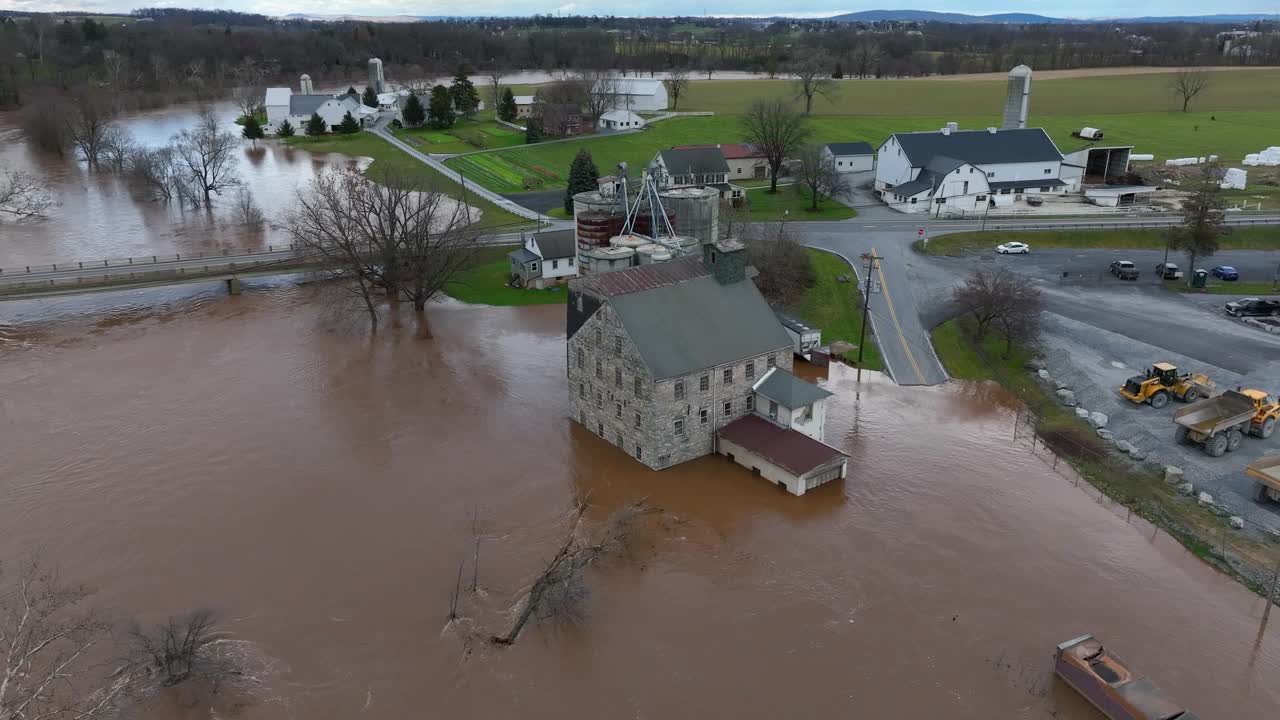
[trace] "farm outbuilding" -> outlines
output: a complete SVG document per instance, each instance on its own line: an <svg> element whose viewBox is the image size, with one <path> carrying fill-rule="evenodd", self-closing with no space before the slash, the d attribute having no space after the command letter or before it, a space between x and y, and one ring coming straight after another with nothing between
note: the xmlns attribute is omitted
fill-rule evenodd
<svg viewBox="0 0 1280 720"><path fill-rule="evenodd" d="M868 172L874 169L875 151L869 143L863 142L845 142L843 143L830 143L823 147L823 155L832 159L838 173Z"/></svg>
<svg viewBox="0 0 1280 720"><path fill-rule="evenodd" d="M1064 155L1062 176L1064 180L1078 177L1081 186L1123 183L1128 173L1133 146L1104 146L1092 145Z"/></svg>

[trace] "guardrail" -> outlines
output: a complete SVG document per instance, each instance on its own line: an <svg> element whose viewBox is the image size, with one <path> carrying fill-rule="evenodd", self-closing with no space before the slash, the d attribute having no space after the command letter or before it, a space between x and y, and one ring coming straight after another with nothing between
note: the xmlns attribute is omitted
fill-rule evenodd
<svg viewBox="0 0 1280 720"><path fill-rule="evenodd" d="M1131 228L1165 228L1179 225L1183 222L1179 216L1168 220L1153 222L1120 222L1116 220L1096 222L1079 222L1071 220L1051 221L1041 224L1020 223L1011 225L987 222L987 230L1043 230L1066 229L1100 229ZM1280 224L1280 216L1264 218L1227 218L1223 223L1231 226L1270 225Z"/></svg>
<svg viewBox="0 0 1280 720"><path fill-rule="evenodd" d="M219 253L208 253L202 252L182 254L181 253L105 259L89 261L74 261L54 263L45 265L30 265L8 268L0 268L0 278L22 275L89 270L100 268L122 268L207 259L283 253L297 251L294 243L286 246L269 246L265 249L225 249Z"/></svg>
<svg viewBox="0 0 1280 720"><path fill-rule="evenodd" d="M80 274L38 279L34 277L17 281L0 282L0 297L62 293L66 291L119 288L143 285L176 284L255 274L268 271L264 274L304 272L321 265L304 257L297 256L289 258L196 266L160 267L134 264L136 271L101 274Z"/></svg>

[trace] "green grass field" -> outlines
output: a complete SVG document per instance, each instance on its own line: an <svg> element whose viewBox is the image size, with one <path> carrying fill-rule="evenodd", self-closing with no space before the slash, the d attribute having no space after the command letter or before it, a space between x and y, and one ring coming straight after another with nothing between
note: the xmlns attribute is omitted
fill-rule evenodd
<svg viewBox="0 0 1280 720"><path fill-rule="evenodd" d="M510 288L506 284L511 275L511 267L508 255L516 246L487 247L480 250L472 267L455 275L445 288L445 292L456 299L468 303L501 306L548 304L564 304L568 294L564 287L544 290Z"/></svg>
<svg viewBox="0 0 1280 720"><path fill-rule="evenodd" d="M817 279L816 284L806 292L803 298L788 310L798 317L822 329L822 343L827 344L836 340L843 340L856 345L860 339L862 327L861 302L856 283L841 283L836 280L839 275L852 275L849 266L839 257L810 248L809 253ZM873 337L868 333L866 346L864 350L864 369L882 370L882 361ZM851 362L856 360L857 353L855 349L847 359Z"/></svg>
<svg viewBox="0 0 1280 720"><path fill-rule="evenodd" d="M832 99L815 98L814 113L820 115L867 116L937 116L942 108L957 116L993 115L1000 110L1006 90L1005 78L976 80L848 80L840 83ZM1077 115L1086 108L1101 115L1179 111L1182 105L1167 88L1172 73L1033 80L1030 112L1037 123L1053 115ZM1280 111L1280 94L1268 89L1280 88L1280 69L1210 72L1210 86L1192 101L1191 111L1224 110ZM681 111L703 110L726 114L740 114L756 98L778 97L788 99L793 96L794 82L784 80L696 80L681 98ZM1090 123L1097 128L1106 124Z"/></svg>
<svg viewBox="0 0 1280 720"><path fill-rule="evenodd" d="M462 199L462 187L448 180L431 168L384 141L368 133L362 133L347 135L330 134L318 137L296 136L285 140L290 147L317 153L336 153L358 157L368 157L374 160L364 171L366 175L375 179L388 172L415 179L456 199ZM481 211L480 225L485 228L500 229L517 229L534 225L531 221L499 208L486 200L472 194L467 196L466 202Z"/></svg>
<svg viewBox="0 0 1280 720"><path fill-rule="evenodd" d="M1280 291L1272 281L1248 281L1226 282L1214 281L1210 283L1203 289L1189 288L1185 281L1168 281L1164 284L1168 289L1180 292L1264 297L1275 295L1280 295Z"/></svg>
<svg viewBox="0 0 1280 720"><path fill-rule="evenodd" d="M751 189L747 190L747 200L749 204L749 215L752 220L767 221L776 221L785 218L789 220L837 220L848 219L856 216L856 211L835 200L821 200L817 212L810 210L811 203L809 193L798 185L790 185L779 188L775 194L769 194L765 188Z"/></svg>
<svg viewBox="0 0 1280 720"><path fill-rule="evenodd" d="M500 125L492 119L493 113L483 113L474 120L459 119L454 127L446 129L418 128L404 128L392 129L392 134L423 152L431 154L457 154L489 149L504 148L524 144L524 133Z"/></svg>
<svg viewBox="0 0 1280 720"><path fill-rule="evenodd" d="M1196 99L1189 114L1177 111L1166 85L1169 75L1159 74L1045 80L1034 83L1031 104L1031 124L1043 127L1065 153L1088 144L1071 136L1072 131L1088 126L1104 128L1107 143L1135 146L1135 152L1156 154L1158 162L1170 157L1217 154L1227 162L1238 162L1246 154L1276 144L1280 131L1280 70L1212 72L1210 88ZM656 123L637 134L583 139L575 142L521 146L475 156L451 159L448 164L490 189L501 192L563 188L570 160L579 148L590 149L602 173L610 173L619 161L626 161L637 175L658 150L681 144L737 142L743 140L737 117L756 97L790 96L791 82L781 81L695 81L681 105L681 110L706 109L723 114L711 117L679 118ZM999 124L1004 81L879 80L842 83L834 103L818 99L809 122L814 142L865 141L877 146L892 133L935 129L952 120L971 130Z"/></svg>
<svg viewBox="0 0 1280 720"><path fill-rule="evenodd" d="M1033 252L1038 249L1075 248L1147 250L1164 250L1169 237L1168 231L1156 229L1117 229L1113 230L1057 230L1021 232L1011 231L970 232L949 234L929 240L926 253L932 255L956 255L970 253L994 252L995 246L1012 241L1021 241L1030 244ZM1235 227L1220 240L1220 248L1226 250L1263 249L1280 249L1280 226Z"/></svg>

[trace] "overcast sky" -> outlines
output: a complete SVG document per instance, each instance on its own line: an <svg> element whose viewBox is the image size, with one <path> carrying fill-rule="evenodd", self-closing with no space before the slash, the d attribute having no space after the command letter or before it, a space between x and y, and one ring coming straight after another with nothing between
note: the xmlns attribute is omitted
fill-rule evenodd
<svg viewBox="0 0 1280 720"><path fill-rule="evenodd" d="M323 2L291 0L154 0L0 0L0 9L41 11L86 10L98 12L125 12L136 7L189 7L218 8L272 15L293 13L377 15L529 15L537 13L640 15L733 15L821 17L853 11L899 7L891 3L862 3L833 0L810 0L788 5L784 12L776 0L705 0L690 2L683 0L651 0L630 5L613 0L473 0L462 4L452 0L330 0ZM1121 7L1112 0L1077 0L1068 6L1058 0L1025 0L1018 2L995 2L971 5L948 2L913 4L912 9L988 14L1003 12L1027 12L1059 17L1116 17ZM1226 0L1216 3L1187 0L1135 0L1122 6L1124 16L1159 16L1234 13L1280 13L1280 4L1274 0Z"/></svg>

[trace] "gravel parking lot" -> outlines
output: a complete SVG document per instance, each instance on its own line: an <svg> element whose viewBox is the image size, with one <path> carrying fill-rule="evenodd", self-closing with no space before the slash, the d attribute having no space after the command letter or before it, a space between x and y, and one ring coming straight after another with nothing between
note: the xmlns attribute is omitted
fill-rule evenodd
<svg viewBox="0 0 1280 720"><path fill-rule="evenodd" d="M1066 383L1075 394L1079 406L1109 415L1108 427L1118 440L1126 440L1146 453L1150 460L1183 468L1187 480L1244 519L1280 531L1280 504L1259 504L1252 499L1253 481L1242 472L1247 464L1264 455L1280 454L1280 435L1267 440L1247 436L1239 450L1216 459L1205 455L1198 447L1179 445L1174 439L1173 411L1184 405L1175 400L1160 410L1123 399L1117 391L1127 378L1140 373L1153 362L1168 361L1183 371L1201 371L1215 380L1219 389L1251 387L1274 393L1280 389L1280 362L1273 361L1247 373L1239 373L1055 313L1045 313L1043 321L1043 343L1046 368L1055 379ZM1206 310L1183 313L1187 332L1194 332L1202 325L1239 325L1239 329L1271 339L1264 333ZM1146 309L1153 313L1169 311L1168 304L1153 299ZM1276 358L1280 358L1280 340L1277 344Z"/></svg>

